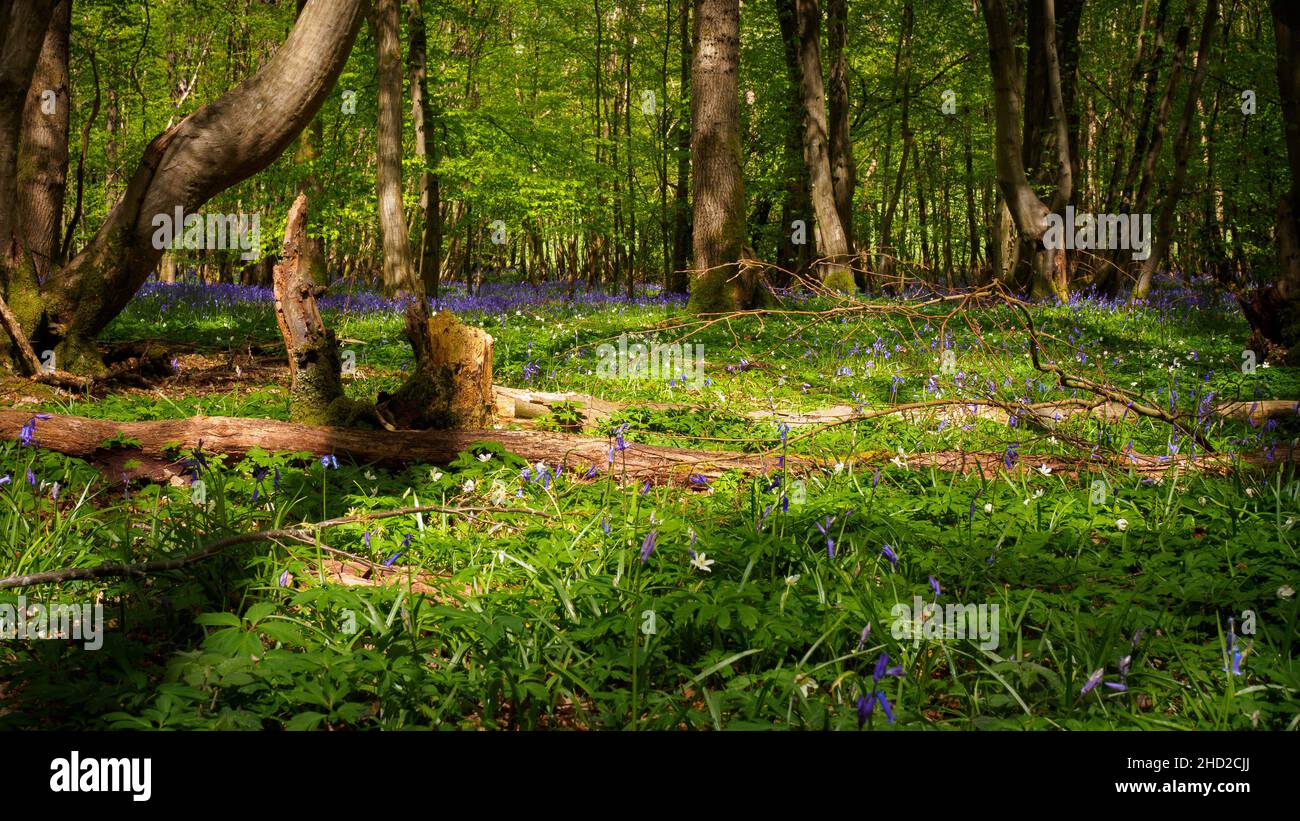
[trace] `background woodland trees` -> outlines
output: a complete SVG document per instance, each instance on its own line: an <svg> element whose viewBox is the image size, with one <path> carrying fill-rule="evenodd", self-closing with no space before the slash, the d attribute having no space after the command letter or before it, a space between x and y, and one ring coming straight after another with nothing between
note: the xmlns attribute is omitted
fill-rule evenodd
<svg viewBox="0 0 1300 821"><path fill-rule="evenodd" d="M1021 292L1060 297L1090 287L1112 296L1145 296L1156 273L1211 276L1219 288L1236 290L1266 341L1288 347L1291 289L1257 290L1295 267L1293 171L1297 153L1295 63L1277 56L1294 41L1294 11L1258 0L984 0L972 4L913 0L726 0L475 0L379 2L309 122L291 124L296 143L256 174L215 174L203 211L260 215L261 258L184 250L129 261L132 272L106 301L76 258L116 243L111 215L158 136L259 73L285 41L304 3L158 0L145 7L117 0L7 0L0 9L7 58L0 68L0 235L6 240L4 297L37 344L97 333L145 274L268 285L290 204L301 190L311 192L309 265L320 282L342 279L392 290L414 276L432 296L442 283L508 275L535 281L563 278L630 291L643 282L686 290L686 270L714 260L713 241L700 242L697 187L718 185L693 153L691 111L701 112L701 44L715 42L707 20L736 13L736 58L723 86L702 84L733 98L739 172L723 257L772 263L764 275L776 286L810 273L834 288L893 289L909 281L954 288L1002 278ZM1124 251L1042 252L1043 218L1069 205L1079 212L1154 214L1156 252L1145 264ZM268 123L265 112L236 111L250 132ZM759 289L747 286L714 308L750 302ZM238 162L207 153L195 163ZM277 94L300 84L285 74ZM53 115L40 108L49 90Z"/></svg>

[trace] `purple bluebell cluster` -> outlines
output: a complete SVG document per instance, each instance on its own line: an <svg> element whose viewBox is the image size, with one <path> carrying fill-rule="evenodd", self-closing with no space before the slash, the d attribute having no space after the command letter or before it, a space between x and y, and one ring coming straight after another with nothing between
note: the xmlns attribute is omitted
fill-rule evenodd
<svg viewBox="0 0 1300 821"><path fill-rule="evenodd" d="M572 289L566 282L547 282L534 285L526 283L484 283L476 294L471 294L462 284L443 285L438 299L429 301L433 310L449 310L459 314L498 315L523 310L534 311L545 307L590 308L617 306L667 307L685 305L686 295L664 292L658 285L643 286L630 300L624 292L613 293L581 286ZM169 284L150 281L137 292L137 299L156 303L157 310L164 315L178 305L195 312L217 312L238 304L273 304L274 296L271 288L225 283L206 284L194 283ZM321 310L352 316L380 314L400 315L409 303L409 297L387 297L370 291L347 287L344 283L337 283L317 302Z"/></svg>

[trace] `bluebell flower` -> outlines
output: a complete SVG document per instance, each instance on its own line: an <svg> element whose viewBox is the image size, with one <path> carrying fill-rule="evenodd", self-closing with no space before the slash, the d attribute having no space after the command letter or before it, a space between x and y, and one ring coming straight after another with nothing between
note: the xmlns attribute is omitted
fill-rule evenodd
<svg viewBox="0 0 1300 821"><path fill-rule="evenodd" d="M1091 691L1101 682L1104 671L1104 668L1098 668L1089 678L1080 690L1080 695L1084 695Z"/></svg>
<svg viewBox="0 0 1300 821"><path fill-rule="evenodd" d="M337 469L338 465L336 457L331 454L320 457L320 464L325 468L330 468Z"/></svg>
<svg viewBox="0 0 1300 821"><path fill-rule="evenodd" d="M21 447L32 446L36 429L36 419L33 417L20 428L19 439Z"/></svg>
<svg viewBox="0 0 1300 821"><path fill-rule="evenodd" d="M890 667L887 653L881 653L873 671L871 692L858 698L858 705L859 730L863 726L873 710L876 703L879 703L888 720L892 724L896 719L891 706L885 694L879 687L881 680L886 677L901 677L903 673L901 666Z"/></svg>
<svg viewBox="0 0 1300 821"><path fill-rule="evenodd" d="M856 652L863 650L871 633L872 627L870 623L868 623L861 632L859 641L856 647Z"/></svg>
<svg viewBox="0 0 1300 821"><path fill-rule="evenodd" d="M927 577L928 579L929 585L933 592L936 600L941 594L940 584L933 575Z"/></svg>
<svg viewBox="0 0 1300 821"><path fill-rule="evenodd" d="M1230 616L1228 620L1229 631L1228 636L1229 648L1229 652L1231 656L1231 673L1235 676L1240 676L1244 675L1240 668L1241 661L1244 657L1244 653L1239 650L1237 639L1235 632L1235 622L1234 618ZM1228 672L1228 668L1225 666L1223 671Z"/></svg>
<svg viewBox="0 0 1300 821"><path fill-rule="evenodd" d="M1012 469L1018 457L1017 450L1019 444L1014 442L1007 445L1004 455L1004 465L1008 471Z"/></svg>
<svg viewBox="0 0 1300 821"><path fill-rule="evenodd" d="M657 530L651 530L646 536L643 541L640 554L640 560L642 564L645 564L651 554L654 550L657 544Z"/></svg>
<svg viewBox="0 0 1300 821"><path fill-rule="evenodd" d="M835 546L834 541L829 532L837 517L828 515L814 524L826 539L827 550L829 558L834 558L835 552Z"/></svg>
<svg viewBox="0 0 1300 821"><path fill-rule="evenodd" d="M890 562L892 566L896 567L900 558L890 544L884 544L882 548L882 553L886 559Z"/></svg>

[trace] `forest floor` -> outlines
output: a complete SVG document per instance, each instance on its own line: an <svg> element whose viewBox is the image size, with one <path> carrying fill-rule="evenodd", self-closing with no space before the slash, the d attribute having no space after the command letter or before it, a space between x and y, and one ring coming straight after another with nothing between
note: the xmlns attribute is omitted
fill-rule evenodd
<svg viewBox="0 0 1300 821"><path fill-rule="evenodd" d="M87 463L40 448L40 412L127 421L226 416L288 420L287 375L268 291L237 286L149 285L107 332L105 343L148 348L168 366L81 397L12 379L0 386L3 404L32 411L31 441L0 441L0 576L186 555L229 535L324 522L311 535L243 544L177 573L0 590L0 602L103 602L107 631L99 653L65 641L0 643L0 727L241 728L445 727L702 728L1295 728L1300 722L1299 495L1289 464L1300 424L1296 410L1256 413L1265 400L1300 400L1300 371L1251 360L1242 350L1248 331L1233 303L1210 287L1168 287L1139 307L1086 298L1031 308L1047 361L1185 416L1187 430L1130 413L1071 412L1087 395L1034 368L1021 318L1005 305L881 299L851 304L795 299L766 315L699 324L679 299L646 292L633 300L550 285L489 285L476 297L451 288L442 304L495 336L496 383L539 392L569 392L604 400L598 419L571 405L500 425L580 432L608 440L611 462L530 464L487 442L446 465L385 470L315 453L253 453L239 462L208 454L194 470L205 484L123 482ZM357 292L328 297L321 306L344 351L348 395L369 400L400 385L411 360L396 302ZM689 477L684 483L622 481L623 443L815 457L823 468ZM622 341L701 345L703 370L646 378L602 369ZM367 515L424 505L444 509L382 518ZM922 402L926 407L864 419L853 417ZM1247 402L1245 413L1214 413L1229 401Z"/></svg>

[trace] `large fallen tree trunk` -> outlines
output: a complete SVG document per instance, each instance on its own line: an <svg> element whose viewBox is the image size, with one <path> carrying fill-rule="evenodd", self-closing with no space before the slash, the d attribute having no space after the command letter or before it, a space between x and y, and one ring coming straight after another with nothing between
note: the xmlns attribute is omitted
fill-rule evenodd
<svg viewBox="0 0 1300 821"><path fill-rule="evenodd" d="M545 461L585 473L592 467L658 483L686 484L693 474L713 478L730 469L758 472L778 469L779 457L739 453L700 451L629 443L609 461L612 444L605 439L536 431L473 430L419 431L383 431L309 426L273 420L200 416L187 419L150 422L122 422L52 414L37 421L34 445L72 456L93 460L111 466L113 478L163 479L181 473L180 453L201 446L204 451L241 457L254 448L272 452L308 452L382 465L400 465L410 463L447 464L478 442L492 441L530 462ZM15 439L34 414L25 411L0 410L0 439Z"/></svg>
<svg viewBox="0 0 1300 821"><path fill-rule="evenodd" d="M417 462L446 465L478 443L492 442L525 459L563 465L582 476L593 468L632 480L702 487L698 477L711 479L729 470L766 474L783 468L779 455L694 450L629 443L619 451L606 439L547 432L518 430L381 431L308 426L273 420L203 416L180 420L127 422L45 414L38 420L32 445L99 463L113 480L166 480L185 471L184 454L201 446L204 452L242 457L255 447L270 452L303 452L349 458L357 462L396 466ZM1163 456L1128 453L1072 458L1025 456L1009 472L1020 475L1048 465L1055 475L1074 476L1106 469L1158 476L1173 468L1225 474L1236 468L1277 468L1293 464L1295 453L1280 450L1274 454ZM901 459L888 451L856 453L851 460L861 465L898 464L903 467L995 475L1005 469L1005 454L952 451L913 454ZM0 410L0 440L17 438L34 415L28 411ZM789 455L784 464L794 473L831 466L831 460Z"/></svg>

